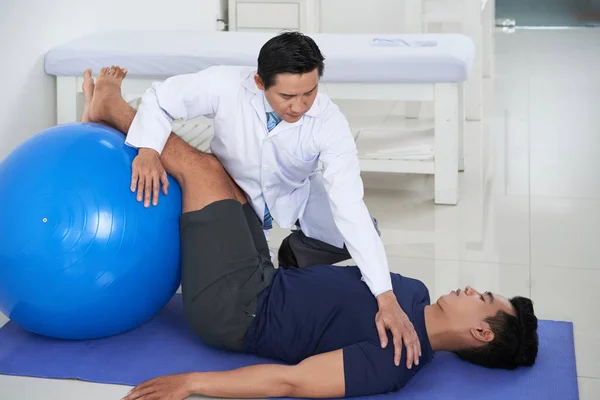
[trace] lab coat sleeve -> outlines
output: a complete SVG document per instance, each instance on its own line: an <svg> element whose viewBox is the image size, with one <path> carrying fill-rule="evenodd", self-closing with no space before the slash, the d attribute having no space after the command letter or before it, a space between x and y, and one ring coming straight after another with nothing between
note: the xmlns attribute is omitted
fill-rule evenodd
<svg viewBox="0 0 600 400"><path fill-rule="evenodd" d="M360 269L363 279L375 296L392 289L391 279L385 249L374 225L364 200L364 189L361 177L357 149L347 121L341 112L335 112L324 124L317 136L320 140L319 146L320 158L323 164L323 178L334 220L338 229L343 237L350 254Z"/></svg>
<svg viewBox="0 0 600 400"><path fill-rule="evenodd" d="M169 78L163 82L155 82L143 94L140 105L128 132L125 144L135 148L151 148L161 154L172 129L173 121L179 119L187 120L202 116L213 116L218 103L218 94L216 90L219 77L219 67L211 67L196 73L179 75Z"/></svg>

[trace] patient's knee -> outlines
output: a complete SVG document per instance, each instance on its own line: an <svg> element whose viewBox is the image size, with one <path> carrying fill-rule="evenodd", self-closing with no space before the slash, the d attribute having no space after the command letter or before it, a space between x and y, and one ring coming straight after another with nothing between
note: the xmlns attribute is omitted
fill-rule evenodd
<svg viewBox="0 0 600 400"><path fill-rule="evenodd" d="M181 169L180 174L184 181L190 181L188 182L198 181L198 178L204 179L216 176L222 177L224 170L222 165L217 158L212 155L198 152L192 157L186 157Z"/></svg>
<svg viewBox="0 0 600 400"><path fill-rule="evenodd" d="M211 154L204 154L206 157L205 164L206 162L206 169L210 172L222 174L220 173L224 172L224 168L220 161L213 155Z"/></svg>

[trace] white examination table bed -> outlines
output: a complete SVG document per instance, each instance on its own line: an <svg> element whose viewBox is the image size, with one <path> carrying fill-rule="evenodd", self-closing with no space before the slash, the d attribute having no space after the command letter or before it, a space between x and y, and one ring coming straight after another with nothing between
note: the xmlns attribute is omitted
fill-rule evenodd
<svg viewBox="0 0 600 400"><path fill-rule="evenodd" d="M365 171L435 174L435 203L457 205L458 197L458 172L463 169L463 154L462 145L464 114L464 86L473 65L475 50L472 40L466 36L453 34L380 35L376 34L311 34L325 56L325 70L320 89L336 99L411 101L434 101L434 150L432 158L425 160L403 159L386 152L384 156L361 156L361 168ZM128 102L140 96L155 80L163 80L174 75L195 72L214 65L236 65L255 66L260 48L275 33L259 32L150 31L110 31L89 35L57 47L48 52L45 59L45 72L57 77L57 123L77 121L81 111L81 77L84 70L91 67L96 73L104 66L119 65L128 69L128 76L123 85L123 95Z"/></svg>

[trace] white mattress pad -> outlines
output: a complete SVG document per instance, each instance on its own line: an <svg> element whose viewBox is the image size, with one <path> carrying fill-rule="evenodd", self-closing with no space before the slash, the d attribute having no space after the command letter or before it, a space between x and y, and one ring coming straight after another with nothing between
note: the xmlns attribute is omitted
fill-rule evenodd
<svg viewBox="0 0 600 400"><path fill-rule="evenodd" d="M259 32L157 31L106 31L85 36L51 49L45 57L45 69L48 74L58 76L80 76L86 68L91 68L96 72L105 66L117 65L128 68L128 78L151 79L162 79L179 74L192 73L216 65L256 66L259 49L277 33ZM308 34L315 40L325 58L324 82L402 83L449 83L465 81L471 70L475 54L474 42L468 37L458 34L319 34Z"/></svg>

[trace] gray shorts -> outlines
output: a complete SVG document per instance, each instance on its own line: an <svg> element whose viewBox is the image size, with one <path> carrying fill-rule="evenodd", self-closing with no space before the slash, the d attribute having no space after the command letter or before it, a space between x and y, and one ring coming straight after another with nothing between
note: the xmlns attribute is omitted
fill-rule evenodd
<svg viewBox="0 0 600 400"><path fill-rule="evenodd" d="M247 331L254 319L259 294L269 286L275 270L270 258L268 246L259 219L249 204L242 206L237 200L223 200L210 204L201 210L182 214L180 218L180 228L182 259L182 294L186 318L193 331L204 341L210 345L235 351L241 351Z"/></svg>

